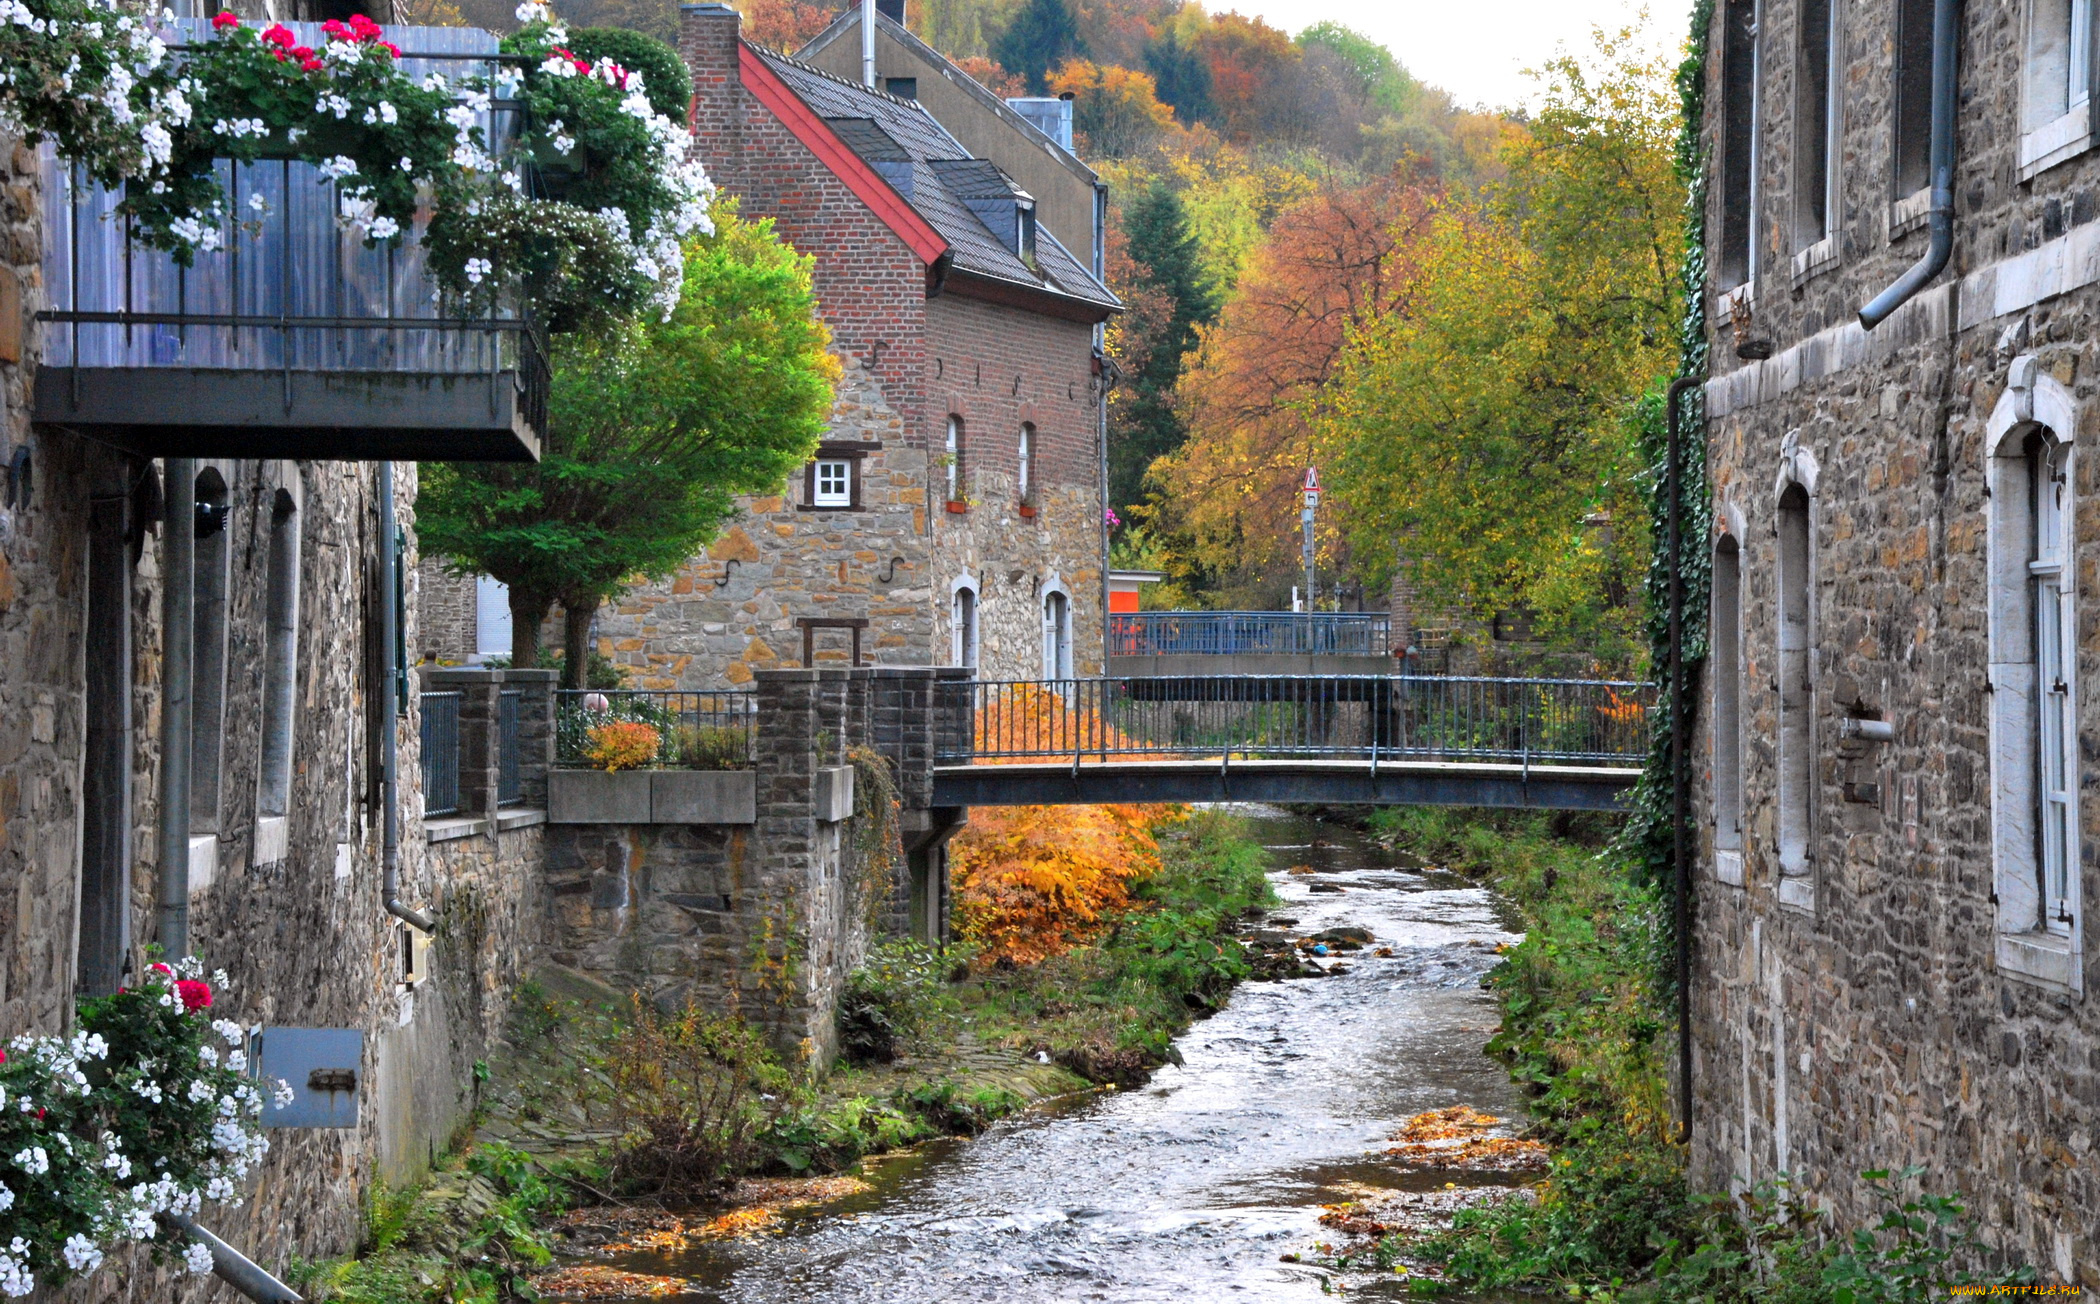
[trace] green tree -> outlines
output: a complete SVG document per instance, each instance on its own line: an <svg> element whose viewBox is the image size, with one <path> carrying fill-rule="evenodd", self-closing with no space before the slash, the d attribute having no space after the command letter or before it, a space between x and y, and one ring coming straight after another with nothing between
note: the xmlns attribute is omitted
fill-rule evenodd
<svg viewBox="0 0 2100 1304"><path fill-rule="evenodd" d="M708 542L736 512L736 495L773 492L814 452L840 374L811 289L811 262L776 237L770 220L744 222L727 202L717 205L715 233L688 245L681 301L666 320L646 319L609 333L560 335L553 344L553 386L541 460L535 464L474 463L427 466L417 509L422 545L464 573L486 573L508 585L513 622L513 666L537 665L540 627L556 601L564 608L564 677L580 688L591 618L600 604L640 578L665 578Z"/></svg>
<svg viewBox="0 0 2100 1304"><path fill-rule="evenodd" d="M1199 52L1169 34L1163 34L1145 45L1143 57L1146 71L1154 77L1159 98L1173 108L1179 120L1185 123L1207 121L1215 115L1209 64Z"/></svg>
<svg viewBox="0 0 2100 1304"><path fill-rule="evenodd" d="M1331 21L1322 21L1307 28L1296 37L1296 44L1305 49L1325 49L1335 54L1354 75L1355 84L1349 88L1359 99L1376 108L1395 115L1406 112L1415 98L1418 86L1414 79L1398 62L1387 47L1341 24Z"/></svg>
<svg viewBox="0 0 2100 1304"><path fill-rule="evenodd" d="M1083 50L1077 20L1068 0L1026 0L993 44L991 53L1003 67L1024 79L1032 96L1046 93L1048 73Z"/></svg>
<svg viewBox="0 0 2100 1304"><path fill-rule="evenodd" d="M1186 437L1186 425L1174 408L1174 392L1182 371L1184 355L1195 347L1198 328L1216 318L1216 303L1205 287L1197 242L1192 235L1180 197L1164 183L1155 181L1125 211L1122 225L1127 241L1133 290L1158 301L1163 311L1152 338L1144 341L1112 404L1110 440L1110 502L1122 510L1144 502L1144 475L1157 458L1178 448Z"/></svg>

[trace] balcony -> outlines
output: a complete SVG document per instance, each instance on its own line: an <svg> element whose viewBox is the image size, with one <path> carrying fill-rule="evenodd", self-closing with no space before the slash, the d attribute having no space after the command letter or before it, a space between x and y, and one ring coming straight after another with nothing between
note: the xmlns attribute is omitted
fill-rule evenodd
<svg viewBox="0 0 2100 1304"><path fill-rule="evenodd" d="M35 389L35 421L69 428L144 456L385 460L531 461L537 459L550 375L543 342L525 317L512 309L470 319L444 317L414 232L397 247L366 248L361 237L340 227L337 188L311 164L288 160L219 163L219 181L244 228L227 230L225 246L182 269L170 256L136 243L113 212L122 195L89 182L45 146L43 153L44 261L43 359ZM497 37L473 28L387 28L412 77L438 72L452 79L494 68ZM516 136L517 111L499 101L481 120L492 154L501 157ZM289 24L304 43L322 43L317 24ZM202 39L203 22L179 20L187 38Z"/></svg>

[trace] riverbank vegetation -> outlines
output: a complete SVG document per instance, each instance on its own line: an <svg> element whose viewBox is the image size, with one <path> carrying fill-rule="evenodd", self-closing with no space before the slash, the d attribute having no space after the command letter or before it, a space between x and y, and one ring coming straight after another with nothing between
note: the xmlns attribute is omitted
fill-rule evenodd
<svg viewBox="0 0 2100 1304"><path fill-rule="evenodd" d="M2013 1284L2031 1279L2024 1270L1977 1271L1987 1257L1960 1202L1919 1188L1917 1171L1865 1174L1883 1209L1874 1226L1838 1229L1770 1183L1735 1199L1690 1194L1667 1097L1675 1028L1666 974L1666 898L1639 884L1617 839L1616 822L1598 816L1420 808L1376 811L1370 827L1399 850L1486 880L1501 892L1525 936L1486 980L1501 1006L1502 1024L1488 1046L1533 1093L1534 1130L1556 1153L1535 1201L1505 1201L1459 1212L1446 1230L1390 1235L1355 1256L1357 1266L1432 1265L1449 1288L1550 1289L1590 1300L1687 1304L1896 1304L1942 1297L1948 1285Z"/></svg>

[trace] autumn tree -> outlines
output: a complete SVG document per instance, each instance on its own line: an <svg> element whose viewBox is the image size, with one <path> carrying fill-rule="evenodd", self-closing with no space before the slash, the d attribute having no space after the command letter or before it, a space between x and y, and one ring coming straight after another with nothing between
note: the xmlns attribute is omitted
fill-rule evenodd
<svg viewBox="0 0 2100 1304"><path fill-rule="evenodd" d="M825 29L837 15L838 6L821 0L739 0L738 7L743 19L741 31L744 38L754 44L789 54L800 49Z"/></svg>
<svg viewBox="0 0 2100 1304"><path fill-rule="evenodd" d="M1350 504L1347 530L1360 558L1388 570L1405 539L1411 578L1433 598L1483 618L1519 606L1536 614L1544 634L1609 660L1631 653L1638 640L1638 594L1632 590L1647 544L1631 405L1676 360L1676 292L1684 191L1670 160L1677 112L1669 60L1637 55L1637 32L1599 39L1591 65L1566 56L1548 64L1543 106L1505 154L1506 178L1437 213L1404 313L1386 314L1352 341L1319 425L1337 452L1334 487Z"/></svg>
<svg viewBox="0 0 2100 1304"><path fill-rule="evenodd" d="M1076 59L1063 65L1049 80L1050 92L1073 95L1074 128L1081 152L1089 157L1122 158L1141 153L1153 147L1175 128L1172 109L1158 99L1153 79L1145 73L1111 65L1106 66Z"/></svg>
<svg viewBox="0 0 2100 1304"><path fill-rule="evenodd" d="M513 622L513 666L537 664L540 626L557 601L564 607L567 687L581 687L591 617L602 602L636 580L666 577L709 541L735 512L737 495L775 491L814 451L840 373L810 287L810 262L776 237L770 221L746 222L725 202L717 206L715 232L688 245L681 298L667 320L646 319L609 333L558 335L553 344L554 376L541 458L536 464L463 463L426 466L416 512L422 546L464 573L486 573L508 585Z"/></svg>
<svg viewBox="0 0 2100 1304"><path fill-rule="evenodd" d="M1295 578L1298 554L1298 489L1306 466L1318 463L1317 422L1349 341L1388 315L1406 312L1419 248L1436 210L1435 188L1410 174L1348 187L1332 180L1277 219L1240 278L1238 293L1212 324L1199 330L1199 343L1177 384L1178 409L1188 425L1188 442L1154 466L1154 524L1178 541L1185 571L1191 562L1230 605L1264 606L1277 602ZM1345 539L1335 524L1346 512L1346 497L1336 495L1322 514L1322 568L1348 568Z"/></svg>
<svg viewBox="0 0 2100 1304"><path fill-rule="evenodd" d="M1186 431L1173 403L1184 355L1195 345L1197 328L1215 317L1215 303L1203 286L1196 243L1189 232L1179 197L1166 184L1155 182L1125 209L1121 226L1127 269L1120 280L1132 297L1149 300L1151 320L1124 323L1116 342L1128 349L1118 360L1126 375L1111 400L1109 451L1110 503L1125 514L1143 501L1143 478L1154 460L1180 446Z"/></svg>
<svg viewBox="0 0 2100 1304"><path fill-rule="evenodd" d="M992 45L991 52L1002 66L1025 81L1031 95L1044 94L1049 72L1082 51L1081 35L1069 0L1025 0Z"/></svg>

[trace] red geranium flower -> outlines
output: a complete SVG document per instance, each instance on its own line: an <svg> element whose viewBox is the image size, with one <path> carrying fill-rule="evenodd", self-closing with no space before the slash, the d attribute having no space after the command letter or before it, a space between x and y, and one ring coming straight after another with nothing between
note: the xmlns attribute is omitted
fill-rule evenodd
<svg viewBox="0 0 2100 1304"><path fill-rule="evenodd" d="M321 23L321 29L325 35L333 39L345 39L349 37L351 30L340 21L331 19Z"/></svg>
<svg viewBox="0 0 2100 1304"><path fill-rule="evenodd" d="M394 43L385 40L381 40L376 43L378 48L384 49L390 53L394 58L398 59L402 57L400 49Z"/></svg>
<svg viewBox="0 0 2100 1304"><path fill-rule="evenodd" d="M319 71L322 67L322 63L318 58L309 56L302 62L301 66L304 71L311 72Z"/></svg>
<svg viewBox="0 0 2100 1304"><path fill-rule="evenodd" d="M159 962L155 962L148 965L149 972L157 972L171 977L174 975L174 971L169 965Z"/></svg>
<svg viewBox="0 0 2100 1304"><path fill-rule="evenodd" d="M208 984L199 980L179 980L175 986L186 1011L194 1011L210 1007L212 1000L211 990Z"/></svg>
<svg viewBox="0 0 2100 1304"><path fill-rule="evenodd" d="M260 38L264 43L287 48L295 43L295 38L290 29L281 24L275 24L263 32Z"/></svg>
<svg viewBox="0 0 2100 1304"><path fill-rule="evenodd" d="M222 30L237 28L241 25L241 21L237 15L229 11L222 11L212 18L212 25L215 29Z"/></svg>
<svg viewBox="0 0 2100 1304"><path fill-rule="evenodd" d="M303 45L298 45L291 48L288 52L289 57L296 60L305 61L311 60L315 57L312 49Z"/></svg>

